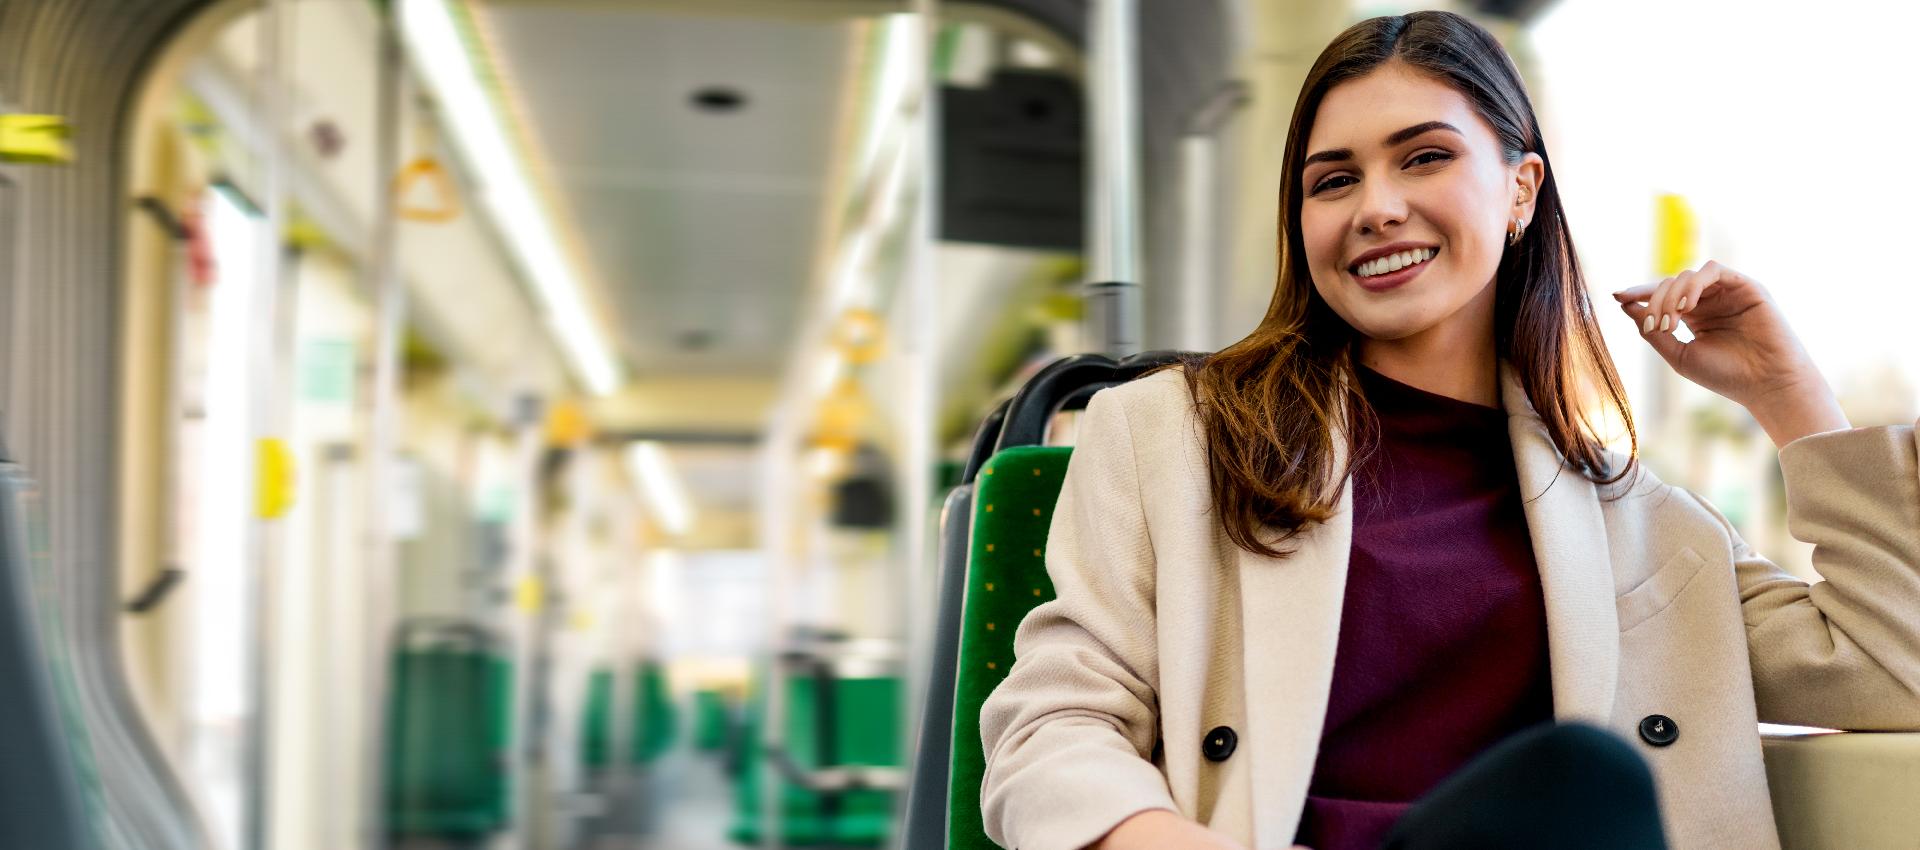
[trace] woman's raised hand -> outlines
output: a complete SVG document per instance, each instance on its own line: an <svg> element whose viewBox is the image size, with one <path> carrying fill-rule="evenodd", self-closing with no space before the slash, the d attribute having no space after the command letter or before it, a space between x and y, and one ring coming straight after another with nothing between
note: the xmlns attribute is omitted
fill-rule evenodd
<svg viewBox="0 0 1920 850"><path fill-rule="evenodd" d="M1696 270L1686 271L1662 281L1612 293L1625 313L1638 323L1643 338L1680 375L1748 408L1779 447L1808 434L1849 427L1834 395L1789 326L1783 313L1759 282L1711 260ZM1672 334L1683 320L1694 337L1685 343Z"/></svg>

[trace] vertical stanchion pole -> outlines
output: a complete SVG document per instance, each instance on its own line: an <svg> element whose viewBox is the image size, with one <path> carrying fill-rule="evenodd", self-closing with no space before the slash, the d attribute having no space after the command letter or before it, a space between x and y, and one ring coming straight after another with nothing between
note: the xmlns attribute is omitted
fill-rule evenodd
<svg viewBox="0 0 1920 850"><path fill-rule="evenodd" d="M283 432L288 419L280 336L292 328L284 319L293 307L284 294L283 280L287 275L285 235L287 219L285 149L278 143L287 128L287 89L286 32L292 4L286 0L261 0L257 34L258 70L254 95L265 142L258 151L261 224L256 228L257 264L246 284L255 290L251 305L254 314L248 330L248 442L240 446L213 447L213 451L245 451L251 474L245 507L242 578L250 611L245 659L249 694L244 750L245 796L241 844L249 850L268 850L273 804L272 723L276 637L277 541L273 519L257 508L262 489L271 486L260 448L268 438Z"/></svg>
<svg viewBox="0 0 1920 850"><path fill-rule="evenodd" d="M1236 81L1226 84L1195 112L1180 143L1181 227L1180 325L1178 347L1191 351L1212 351L1217 345L1219 279L1217 271L1220 191L1219 168L1219 138L1229 120L1249 100L1245 85Z"/></svg>
<svg viewBox="0 0 1920 850"><path fill-rule="evenodd" d="M1087 124L1091 169L1088 182L1089 200L1088 268L1090 273L1086 301L1086 329L1096 351L1118 358L1141 350L1140 127L1137 33L1137 5L1135 0L1091 0L1089 7L1089 83L1093 118Z"/></svg>
<svg viewBox="0 0 1920 850"><path fill-rule="evenodd" d="M390 643L392 639L394 558L388 491L399 434L398 397L401 340L405 318L405 294L400 272L398 226L390 180L398 172L406 85L398 36L390 10L381 16L378 72L377 135L374 172L376 208L367 273L376 308L371 407L368 418L363 529L363 620L372 638L366 642L363 672L366 715L363 769L363 848L384 848L387 836L385 748L389 734L387 710L394 684L390 678Z"/></svg>
<svg viewBox="0 0 1920 850"><path fill-rule="evenodd" d="M1215 303L1214 239L1217 231L1214 186L1216 154L1214 139L1209 135L1193 134L1181 139L1180 154L1182 198L1181 217L1180 348L1192 351L1211 350L1216 308Z"/></svg>
<svg viewBox="0 0 1920 850"><path fill-rule="evenodd" d="M934 492L933 474L938 452L936 431L939 331L934 313L937 294L935 213L939 190L939 86L933 49L940 27L938 0L912 0L911 11L916 17L912 90L913 106L908 118L910 179L917 181L905 265L906 328L891 336L899 342L903 359L902 462L897 465L897 515L903 523L894 561L905 577L899 586L904 597L896 632L903 644L901 751L910 769L930 671L938 562L930 537L929 502ZM895 824L905 824L908 789L903 785L895 795ZM901 849L905 830L896 830L889 844Z"/></svg>

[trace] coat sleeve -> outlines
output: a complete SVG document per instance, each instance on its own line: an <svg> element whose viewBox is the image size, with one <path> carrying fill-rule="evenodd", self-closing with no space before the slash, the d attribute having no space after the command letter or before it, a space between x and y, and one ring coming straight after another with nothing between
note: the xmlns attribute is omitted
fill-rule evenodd
<svg viewBox="0 0 1920 850"><path fill-rule="evenodd" d="M1860 730L1920 730L1920 464L1915 427L1899 426L1829 432L1796 439L1780 450L1779 458L1786 486L1788 530L1795 538L1814 545L1813 563L1823 580L1809 586L1754 551L1728 526L1746 626L1759 720L1766 722Z"/></svg>
<svg viewBox="0 0 1920 850"><path fill-rule="evenodd" d="M1156 568L1143 509L1133 445L1123 406L1111 391L1096 394L1081 423L1079 444L1071 457L1048 536L1046 564L1057 597L1034 608L1016 629L1014 665L982 706L980 728L986 761L980 799L987 835L1003 847L1021 850L1076 850L1093 843L1132 814L1151 809L1177 810L1165 779L1148 758L1157 736L1157 660L1154 593Z"/></svg>

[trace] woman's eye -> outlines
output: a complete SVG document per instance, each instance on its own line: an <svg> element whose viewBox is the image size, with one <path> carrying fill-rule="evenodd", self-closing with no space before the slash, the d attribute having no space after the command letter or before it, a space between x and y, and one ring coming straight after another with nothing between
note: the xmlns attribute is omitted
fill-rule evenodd
<svg viewBox="0 0 1920 850"><path fill-rule="evenodd" d="M1336 175L1323 179L1312 188L1311 193L1316 194L1326 190L1343 187L1350 183L1339 183L1336 181L1351 181L1354 179L1348 175Z"/></svg>
<svg viewBox="0 0 1920 850"><path fill-rule="evenodd" d="M1424 152L1415 156L1408 164L1412 166L1422 165L1432 162L1450 160L1452 155L1440 150Z"/></svg>

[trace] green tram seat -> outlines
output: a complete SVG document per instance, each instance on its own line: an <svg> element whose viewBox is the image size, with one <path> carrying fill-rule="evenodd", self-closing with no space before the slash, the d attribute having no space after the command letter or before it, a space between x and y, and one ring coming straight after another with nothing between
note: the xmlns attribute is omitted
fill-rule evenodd
<svg viewBox="0 0 1920 850"><path fill-rule="evenodd" d="M788 679L785 746L792 765L802 771L836 767L896 767L901 764L899 712L903 695L900 679L888 676L838 678L797 676ZM827 791L810 789L786 770L777 770L780 801L780 841L788 846L878 847L886 843L893 831L895 791L872 787ZM736 789L736 814L728 838L742 845L757 845L764 841L761 808L762 760L766 758L760 729L765 719L764 700L757 695L749 700L742 739L743 763Z"/></svg>
<svg viewBox="0 0 1920 850"><path fill-rule="evenodd" d="M1045 563L1046 538L1072 449L1042 445L1049 424L1060 411L1083 408L1094 393L1197 355L1159 350L1116 360L1099 355L1077 355L1054 362L1036 373L1012 399L995 410L981 426L960 485L947 498L942 524L940 588L931 659L931 672L906 814L906 848L994 848L984 832L978 803L985 760L978 727L979 709L1013 664L1012 641L1017 625L1033 607L1054 597Z"/></svg>
<svg viewBox="0 0 1920 850"><path fill-rule="evenodd" d="M631 765L646 765L664 755L676 739L678 715L670 693L664 665L649 659L636 666L633 677L634 697L630 704L632 713L627 757ZM613 669L599 668L590 673L587 684L587 696L583 705L580 741L582 766L592 770L605 769L613 765L615 741L614 735L616 678Z"/></svg>
<svg viewBox="0 0 1920 850"><path fill-rule="evenodd" d="M582 708L582 722L580 731L581 765L590 770L606 769L612 763L613 729L614 671L600 667L589 674L586 699Z"/></svg>
<svg viewBox="0 0 1920 850"><path fill-rule="evenodd" d="M794 763L803 769L833 766L891 766L900 764L897 739L900 684L895 678L833 679L834 708L830 719L821 712L818 679L798 677L789 680L786 745ZM859 789L831 794L812 790L782 773L780 783L782 843L797 846L835 845L878 846L887 839L892 811L892 792L880 789ZM764 702L751 701L744 740L744 765L737 788L737 815L729 837L738 844L761 844L759 763L764 757L759 729L764 720ZM823 739L831 736L836 758L822 752Z"/></svg>
<svg viewBox="0 0 1920 850"><path fill-rule="evenodd" d="M509 823L510 799L507 777L512 695L510 664L498 653L498 642L484 628L462 621L434 618L407 621L401 625L393 662L393 685L388 728L386 803L388 832L394 836L469 840L504 828Z"/></svg>
<svg viewBox="0 0 1920 850"><path fill-rule="evenodd" d="M714 689L700 689L694 693L694 728L692 734L694 748L702 752L715 753L725 751L732 738L732 719L731 710L724 694Z"/></svg>
<svg viewBox="0 0 1920 850"><path fill-rule="evenodd" d="M975 510L955 687L948 848L992 848L981 824L979 790L983 779L984 757L977 720L984 700L1005 677L1014 660L1013 637L1018 624L1032 608L1055 597L1045 566L1046 538L1071 448L1027 446L1002 450L983 468L974 493Z"/></svg>
<svg viewBox="0 0 1920 850"><path fill-rule="evenodd" d="M664 664L655 660L642 661L635 672L634 681L635 693L632 703L634 714L632 728L637 731L630 740L629 761L637 765L650 764L668 751L676 740L679 721L678 710L672 698Z"/></svg>

